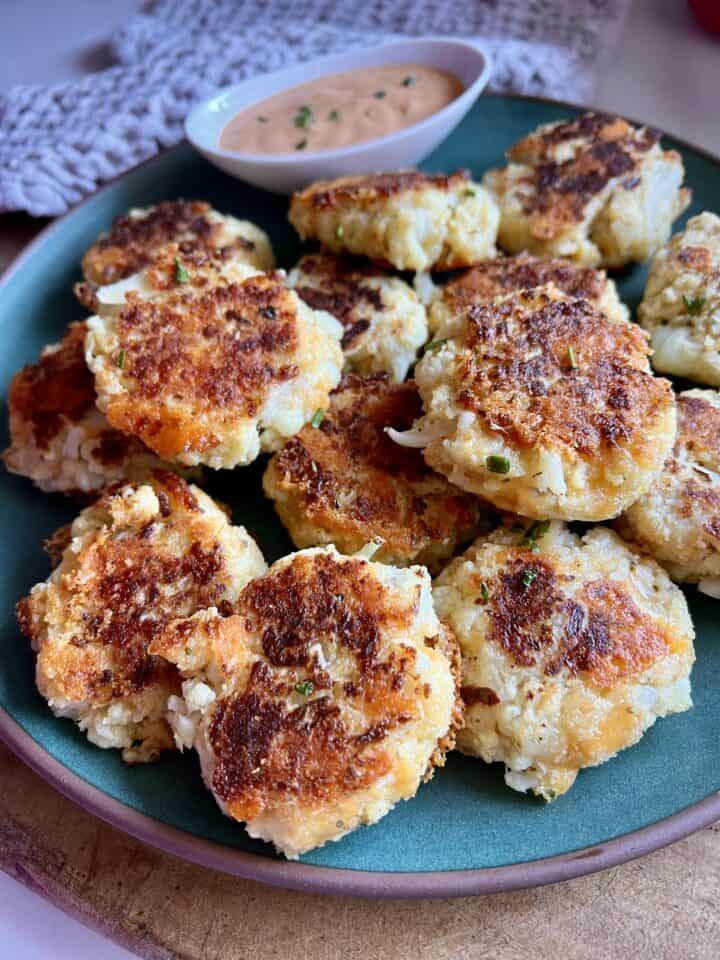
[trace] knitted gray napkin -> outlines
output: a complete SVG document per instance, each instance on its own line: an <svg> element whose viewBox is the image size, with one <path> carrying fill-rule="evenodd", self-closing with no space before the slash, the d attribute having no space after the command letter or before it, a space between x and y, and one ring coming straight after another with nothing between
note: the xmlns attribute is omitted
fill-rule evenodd
<svg viewBox="0 0 720 960"><path fill-rule="evenodd" d="M0 97L0 211L24 210L34 215L59 215L110 178L183 138L183 119L193 104L221 86L323 55L406 36L435 35L481 38L495 60L490 89L586 101L593 95L595 69L618 35L630 0L479 0L451 5L435 0L315 0L305 3L289 0L153 0L111 39L113 67L85 78L51 86L16 86Z"/></svg>

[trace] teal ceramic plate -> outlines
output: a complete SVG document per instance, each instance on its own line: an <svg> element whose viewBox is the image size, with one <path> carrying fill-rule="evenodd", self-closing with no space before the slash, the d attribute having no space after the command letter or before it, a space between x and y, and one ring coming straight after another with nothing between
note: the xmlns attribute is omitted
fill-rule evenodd
<svg viewBox="0 0 720 960"><path fill-rule="evenodd" d="M59 496L45 496L20 477L0 475L0 499L4 516L0 546L2 613L0 688L0 733L17 752L52 783L93 812L146 841L208 866L282 885L335 892L393 896L460 895L551 882L612 865L668 843L720 817L720 605L689 588L688 597L697 630L697 662L693 677L695 707L690 712L658 722L639 744L603 766L582 773L570 793L549 805L505 788L500 765L489 766L456 755L412 801L401 804L381 822L288 864L266 845L249 839L240 826L223 817L202 784L193 755L169 756L148 767L126 768L117 753L93 748L69 721L52 718L33 683L33 655L13 622L13 603L49 571L41 541L73 517L73 506ZM300 249L286 218L287 201L244 185L215 170L184 144L123 175L39 236L9 272L0 291L0 392L4 398L11 375L21 364L35 359L42 345L60 338L66 324L82 315L70 291L83 250L112 219L129 208L179 196L205 198L218 208L258 222L272 236L281 266L292 264ZM476 175L502 162L504 148L537 124L574 115L576 107L529 99L483 96L456 131L425 163L430 171L469 166ZM290 550L290 543L260 491L261 463L249 468L215 476L207 489L233 505L236 521L247 525L270 561ZM668 138L683 154L694 199L690 215L707 208L720 211L720 161ZM636 305L644 283L644 268L633 268L619 278L623 299Z"/></svg>

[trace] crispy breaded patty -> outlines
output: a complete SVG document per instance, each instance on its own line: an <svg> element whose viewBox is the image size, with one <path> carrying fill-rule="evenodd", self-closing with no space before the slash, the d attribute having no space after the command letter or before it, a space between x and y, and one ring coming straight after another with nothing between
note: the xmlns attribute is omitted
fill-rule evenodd
<svg viewBox="0 0 720 960"><path fill-rule="evenodd" d="M314 309L326 311L335 317L343 327L342 346L348 369L364 375L387 370L397 382L404 380L410 367L414 363L419 349L428 339L426 311L412 288L400 278L389 276L365 261L342 258L329 254L314 254L303 257L289 275L289 282L301 299Z"/></svg>
<svg viewBox="0 0 720 960"><path fill-rule="evenodd" d="M617 524L619 532L628 539L635 542L665 566L674 580L700 582L700 589L720 597L720 394L712 390L689 390L677 397L678 428L675 446L662 471L646 494L627 509Z"/></svg>
<svg viewBox="0 0 720 960"><path fill-rule="evenodd" d="M76 285L76 295L88 309L95 310L94 295L96 287L112 284L146 268L157 248L171 241L179 245L181 255L210 250L263 270L273 269L274 257L269 237L256 224L214 211L206 202L177 200L163 202L153 207L132 210L125 216L116 218L108 232L101 235L85 254L82 261L82 271L86 282Z"/></svg>
<svg viewBox="0 0 720 960"><path fill-rule="evenodd" d="M505 783L519 791L531 790L549 801L570 788L581 768L600 764L637 741L656 719L691 707L689 676L694 659L694 633L684 596L654 561L628 548L612 531L597 526L581 539L556 522L518 532L507 527L481 539L443 572L432 588L438 613L455 630L463 658L462 694L465 705L465 725L458 734L458 746L463 752L506 765Z"/></svg>
<svg viewBox="0 0 720 960"><path fill-rule="evenodd" d="M642 302L638 310L638 319L642 326L651 333L651 345L654 351L652 362L657 370L689 378L698 382L720 387L720 217L710 212L704 212L689 220L685 230L677 234L654 256Z"/></svg>
<svg viewBox="0 0 720 960"><path fill-rule="evenodd" d="M538 519L599 520L616 516L647 490L673 446L675 431L674 397L670 384L650 374L646 334L634 324L611 322L586 300L566 298L551 286L516 294L487 305L473 305L464 313L453 337L432 343L414 370L425 412L413 431L398 441L423 446L427 463L461 488L478 494L499 508Z"/></svg>
<svg viewBox="0 0 720 960"><path fill-rule="evenodd" d="M89 319L85 356L95 378L99 406L113 426L137 438L165 459L188 465L205 464L213 468L230 468L253 461L261 450L277 449L285 439L298 431L327 400L331 390L339 382L343 359L340 346L341 328L335 318L307 306L285 284L283 274L261 274L248 267L184 258L178 271L171 246L136 280L130 278L119 302L104 307L104 290L98 292L101 314Z"/></svg>
<svg viewBox="0 0 720 960"><path fill-rule="evenodd" d="M431 331L442 336L445 329L452 329L464 312L474 304L488 303L499 297L524 290L537 288L552 283L563 293L569 296L588 300L614 322L629 321L628 308L620 301L614 282L602 271L579 265L561 258L546 259L524 253L514 256L503 256L486 260L460 275L435 292L428 313L428 320Z"/></svg>
<svg viewBox="0 0 720 960"><path fill-rule="evenodd" d="M460 714L456 683L458 647L434 614L428 573L421 568L401 570L355 557L344 557L330 547L297 553L276 562L267 573L247 585L236 602L234 615L223 619L209 611L174 625L151 649L175 663L186 678L182 697L170 700L171 719L179 745L196 746L205 780L226 815L245 822L249 835L272 842L289 859L341 837L361 825L375 823L400 800L411 798L452 746Z"/></svg>
<svg viewBox="0 0 720 960"><path fill-rule="evenodd" d="M27 365L16 374L10 384L8 400L11 445L2 455L8 471L29 477L43 491L85 494L96 491L107 484L124 478L137 479L164 464L150 450L138 441L112 428L96 406L94 381L85 361L84 348L86 323L72 323L63 340L43 350L39 363Z"/></svg>
<svg viewBox="0 0 720 960"><path fill-rule="evenodd" d="M588 113L575 119L543 125L509 149L509 163L505 168L488 172L482 182L492 191L501 209L498 244L512 254L525 250L544 256L562 256L588 266L621 266L632 261L643 262L669 238L672 221L686 209L690 201L690 190L681 187L684 174L682 159L676 151L662 151L659 133L649 128L635 128L621 118L598 113Z"/></svg>
<svg viewBox="0 0 720 960"><path fill-rule="evenodd" d="M251 577L261 574L266 567L258 547L243 528L231 526L225 513L208 496L173 473L157 471L147 482L113 486L74 520L60 564L45 582L37 584L17 606L19 624L37 652L36 684L56 715L73 718L94 744L104 748L121 748L126 762L153 760L161 749L173 746L165 717L168 696L181 690L176 667L149 652L149 645L171 618L187 617L208 606L226 611Z"/></svg>
<svg viewBox="0 0 720 960"><path fill-rule="evenodd" d="M397 172L363 175L317 182L292 197L288 218L303 239L317 239L332 252L359 254L403 270L443 270L467 266L494 254L499 215L497 205L488 191L472 181L467 171L457 171L451 175L427 174L412 169Z"/></svg>
<svg viewBox="0 0 720 960"><path fill-rule="evenodd" d="M331 396L330 406L317 428L308 425L271 459L262 483L297 548L333 543L344 553L354 553L373 540L383 540L375 559L403 566L417 562L436 569L477 532L481 511L479 502L448 483L426 465L420 451L399 446L386 435L386 427L408 430L422 411L415 383L392 384L384 374L362 379L352 375L345 378Z"/></svg>

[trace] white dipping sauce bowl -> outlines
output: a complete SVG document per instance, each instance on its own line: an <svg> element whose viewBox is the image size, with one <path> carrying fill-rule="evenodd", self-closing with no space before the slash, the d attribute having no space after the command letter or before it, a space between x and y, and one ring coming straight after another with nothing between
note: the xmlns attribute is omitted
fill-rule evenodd
<svg viewBox="0 0 720 960"><path fill-rule="evenodd" d="M185 120L185 131L190 142L212 163L231 175L259 187L287 195L313 181L349 175L395 170L415 166L435 148L457 126L486 85L491 71L491 60L478 44L454 39L424 38L359 49L305 63L224 88L194 107ZM445 107L424 120L389 135L331 150L277 154L244 153L222 149L219 145L221 131L237 113L280 92L320 77L365 68L406 63L440 68L457 76L464 88L464 92Z"/></svg>

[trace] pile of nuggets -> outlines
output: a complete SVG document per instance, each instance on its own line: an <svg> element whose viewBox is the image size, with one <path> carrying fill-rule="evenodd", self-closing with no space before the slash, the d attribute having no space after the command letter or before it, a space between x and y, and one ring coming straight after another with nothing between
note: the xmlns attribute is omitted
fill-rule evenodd
<svg viewBox="0 0 720 960"><path fill-rule="evenodd" d="M18 621L37 653L37 686L56 715L71 718L99 747L120 749L126 762L154 761L163 750L195 749L205 782L224 812L292 858L384 816L399 800L411 797L452 749L504 766L507 786L552 800L569 789L579 772L634 744L657 719L689 708L694 630L678 580L720 597L720 394L712 389L675 390L650 367L720 387L720 217L705 211L670 240L672 222L690 204L680 155L662 149L657 133L609 116L590 114L542 127L508 150L509 164L476 183L466 174L384 173L313 184L292 197L289 218L303 240L320 241L288 274L275 268L270 241L260 228L193 202L167 202L123 216L86 252L76 295L92 313L15 377L10 390L11 447L4 455L8 469L31 478L41 490L84 496L87 506L47 544L56 568L18 604ZM263 488L298 550L268 566L256 542L201 486L211 470L234 470L242 498L242 467L267 454ZM605 271L653 257L645 295L635 324Z"/></svg>

